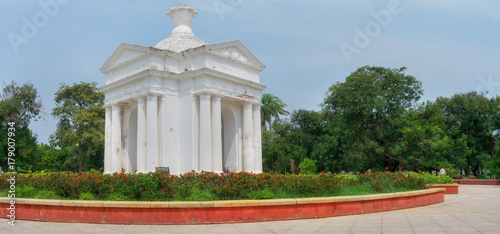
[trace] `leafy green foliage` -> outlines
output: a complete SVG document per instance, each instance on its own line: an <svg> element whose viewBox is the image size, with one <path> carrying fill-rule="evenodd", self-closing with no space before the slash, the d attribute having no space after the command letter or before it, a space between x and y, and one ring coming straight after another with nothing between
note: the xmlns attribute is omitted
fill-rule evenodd
<svg viewBox="0 0 500 234"><path fill-rule="evenodd" d="M260 190L252 191L248 193L248 198L251 199L271 199L275 198L275 194L268 188L267 188Z"/></svg>
<svg viewBox="0 0 500 234"><path fill-rule="evenodd" d="M12 158L16 160L16 167L22 170L27 170L31 166L36 164L39 156L37 152L36 137L29 128L29 125L32 120L37 120L40 116L42 105L42 101L38 94L37 90L30 82L19 87L14 81L11 84L4 86L0 98L0 132L3 134L0 134L0 165L4 171L8 171L8 133L8 128L14 127L14 135L10 137L15 141L15 154ZM9 126L8 123L14 123L13 126Z"/></svg>
<svg viewBox="0 0 500 234"><path fill-rule="evenodd" d="M57 129L55 133L51 135L50 140L51 144L67 151L70 156L66 158L65 165L68 166L78 164L78 171L87 170L91 168L98 168L103 167L105 109L103 108L104 96L96 87L97 83L88 83L83 82L70 86L62 84L55 96L56 107L52 110L52 115L58 119Z"/></svg>
<svg viewBox="0 0 500 234"><path fill-rule="evenodd" d="M388 178L382 177L377 177L375 178L369 182L371 189L377 193L380 193L389 188L393 187L391 182Z"/></svg>
<svg viewBox="0 0 500 234"><path fill-rule="evenodd" d="M266 121L268 124L270 130L274 124L280 120L280 115L285 115L289 113L284 109L287 105L278 97L275 96L271 94L264 94L262 95L261 104L262 102L261 111L261 119L262 123L261 124L263 128L266 127Z"/></svg>
<svg viewBox="0 0 500 234"><path fill-rule="evenodd" d="M426 187L425 181L423 178L415 177L414 174L407 174L400 172L394 172L396 173L389 172L385 172L381 173L377 172L376 173L364 174L358 176L358 183L371 183L372 188L379 190L385 191L385 188L398 187L410 189L422 189Z"/></svg>
<svg viewBox="0 0 500 234"><path fill-rule="evenodd" d="M68 154L67 151L58 149L48 145L42 144L38 146L38 151L40 155L40 161L38 162L37 169L44 171L49 171L54 172L64 170L69 168L64 166L64 163Z"/></svg>
<svg viewBox="0 0 500 234"><path fill-rule="evenodd" d="M487 162L491 160L498 162L498 151L499 133L500 127L499 123L500 119L500 97L488 99L485 95L475 92L468 92L470 93L457 94L450 98L439 97L436 102L443 108L443 113L446 119L447 133L451 139L457 142L457 146L452 153L455 158L455 165L460 168L464 169L467 175L472 174L479 174L479 168L489 167L495 171L495 165Z"/></svg>
<svg viewBox="0 0 500 234"><path fill-rule="evenodd" d="M417 173L409 173L409 175L410 175L417 178L421 178L423 179L425 184L453 184L453 178L447 175L435 175L425 171Z"/></svg>
<svg viewBox="0 0 500 234"><path fill-rule="evenodd" d="M304 140L299 132L296 132L291 124L285 122L281 122L274 125L273 131L264 130L262 133L262 147L264 168L273 171L283 173L291 172L290 160L292 159L296 162L300 162L307 154L307 148L297 142Z"/></svg>
<svg viewBox="0 0 500 234"><path fill-rule="evenodd" d="M333 131L341 131L343 135L341 140L345 142L344 158L351 163L347 164L349 170L363 170L375 165L390 162L389 166L401 169L412 169L410 164L405 162L405 156L402 151L397 149L399 138L397 133L401 120L405 115L406 111L410 109L423 93L421 88L422 84L415 77L403 74L406 68L394 69L379 67L370 67L366 66L359 69L346 78L346 82L342 83L338 82L330 87L327 96L321 106L330 123L335 123Z"/></svg>
<svg viewBox="0 0 500 234"><path fill-rule="evenodd" d="M206 189L200 189L202 190L195 189L197 190L193 190L185 200L188 201L204 201L217 200L217 198L215 194L210 191Z"/></svg>
<svg viewBox="0 0 500 234"><path fill-rule="evenodd" d="M304 158L304 159L299 165L299 166L301 169L300 174L315 174L317 169L316 166L316 161L308 158Z"/></svg>
<svg viewBox="0 0 500 234"><path fill-rule="evenodd" d="M117 192L109 194L106 200L117 201L126 201L129 199L121 193Z"/></svg>
<svg viewBox="0 0 500 234"><path fill-rule="evenodd" d="M95 199L93 194L90 192L83 192L85 193L81 193L79 197L80 200L93 200Z"/></svg>

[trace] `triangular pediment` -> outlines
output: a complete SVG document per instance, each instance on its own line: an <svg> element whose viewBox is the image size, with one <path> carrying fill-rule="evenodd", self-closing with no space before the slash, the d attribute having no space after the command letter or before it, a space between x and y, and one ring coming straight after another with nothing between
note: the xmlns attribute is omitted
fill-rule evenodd
<svg viewBox="0 0 500 234"><path fill-rule="evenodd" d="M228 59L231 60L246 64L246 65L250 65L258 69L263 70L266 66L244 45L238 40L230 41L210 44L206 46L206 47L209 52Z"/></svg>
<svg viewBox="0 0 500 234"><path fill-rule="evenodd" d="M125 43L121 43L100 69L104 73L109 70L119 66L122 64L126 64L127 62L135 60L145 55L149 52L150 48L149 47L135 44Z"/></svg>

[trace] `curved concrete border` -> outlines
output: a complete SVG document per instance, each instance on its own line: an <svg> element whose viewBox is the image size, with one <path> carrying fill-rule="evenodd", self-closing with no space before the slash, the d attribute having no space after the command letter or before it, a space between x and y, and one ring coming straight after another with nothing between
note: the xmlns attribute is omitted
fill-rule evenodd
<svg viewBox="0 0 500 234"><path fill-rule="evenodd" d="M358 196L327 197L290 199L250 200L207 201L203 202L125 202L31 199L16 199L16 219L40 221L61 222L132 224L196 224L282 220L314 218L370 213L402 209L433 204L444 201L444 188L432 189L404 192ZM7 209L10 205L10 199L3 197L0 201L0 215L5 217L9 214Z"/></svg>
<svg viewBox="0 0 500 234"><path fill-rule="evenodd" d="M459 189L459 185L457 184L427 184L428 188L444 188L446 190L445 193L446 194L458 194Z"/></svg>

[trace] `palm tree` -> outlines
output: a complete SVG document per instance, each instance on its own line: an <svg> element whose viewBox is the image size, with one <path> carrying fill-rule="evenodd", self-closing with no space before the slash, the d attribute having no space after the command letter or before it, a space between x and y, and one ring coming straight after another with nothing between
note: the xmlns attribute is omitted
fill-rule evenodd
<svg viewBox="0 0 500 234"><path fill-rule="evenodd" d="M264 94L262 95L262 99L261 101L263 105L261 108L261 125L262 127L266 127L266 122L267 122L269 126L269 131L272 127L273 119L274 117L274 122L278 121L280 115L286 115L290 113L284 109L287 105L279 98L271 94Z"/></svg>

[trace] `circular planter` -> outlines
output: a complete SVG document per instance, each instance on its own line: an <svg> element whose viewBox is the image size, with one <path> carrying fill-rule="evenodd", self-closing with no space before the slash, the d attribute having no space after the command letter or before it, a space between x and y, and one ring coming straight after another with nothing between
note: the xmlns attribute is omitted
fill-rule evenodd
<svg viewBox="0 0 500 234"><path fill-rule="evenodd" d="M196 224L246 222L316 218L370 213L402 209L427 205L443 202L445 189L440 188L414 191L358 196L348 196L290 199L254 200L237 200L193 202L125 202L103 201L59 200L35 199L15 199L16 219L40 221L58 222L97 223L130 224ZM5 218L8 214L11 199L4 197L0 199L0 215Z"/></svg>

